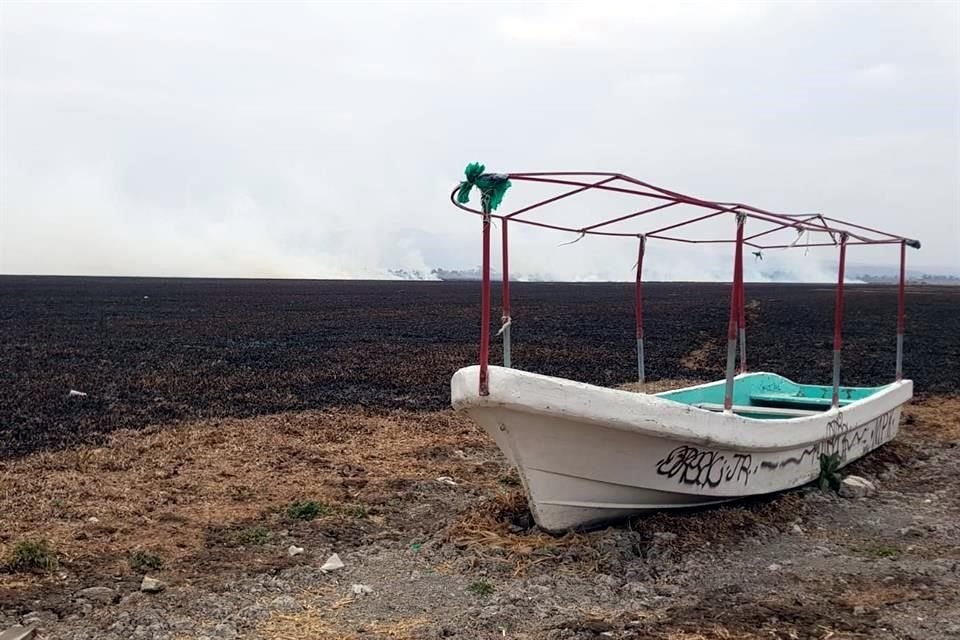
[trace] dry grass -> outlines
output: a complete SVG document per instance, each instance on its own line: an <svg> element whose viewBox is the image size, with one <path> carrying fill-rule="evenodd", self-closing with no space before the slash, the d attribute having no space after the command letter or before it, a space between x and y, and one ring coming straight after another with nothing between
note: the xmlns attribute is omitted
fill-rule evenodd
<svg viewBox="0 0 960 640"><path fill-rule="evenodd" d="M904 423L907 425L905 431L912 436L925 440L932 440L950 444L960 443L960 395L951 394L947 395L921 397L904 407Z"/></svg>
<svg viewBox="0 0 960 640"><path fill-rule="evenodd" d="M450 411L421 414L399 412L375 415L358 411L336 411L289 413L249 419L209 420L114 434L105 446L42 453L0 463L0 557L6 557L22 539L43 538L51 542L67 565L74 563L117 572L128 570L127 559L137 551L147 551L163 559L165 572L188 569L183 561L203 547L211 529L254 520L300 499L313 499L362 514L357 505L367 500L384 503L406 482L451 475L461 482L495 485L500 465L486 465L449 454L458 449L472 451L474 458L494 455L495 447L477 426ZM24 576L0 573L0 588L22 584Z"/></svg>
<svg viewBox="0 0 960 640"><path fill-rule="evenodd" d="M692 350L681 359L680 363L683 367L692 371L703 373L715 373L722 370L722 363L725 362L726 352L725 338L719 337L710 337L700 346ZM760 302L755 299L745 303L744 312L747 329L759 319L760 311Z"/></svg>
<svg viewBox="0 0 960 640"><path fill-rule="evenodd" d="M572 532L560 537L547 534L535 529L518 532L511 531L510 521L527 511L527 501L523 491L518 490L507 493L503 493L471 510L453 522L447 529L447 537L453 543L470 551L479 557L487 558L490 551L502 553L514 566L514 575L520 575L532 565L545 561L558 559L561 551L565 548L584 543L584 536Z"/></svg>
<svg viewBox="0 0 960 640"><path fill-rule="evenodd" d="M702 384L704 381L689 379L662 379L664 380L646 381L646 393L659 393L672 390L695 385ZM618 387L623 390L639 392L639 383L634 382L622 385Z"/></svg>
<svg viewBox="0 0 960 640"><path fill-rule="evenodd" d="M706 630L693 632L687 631L669 631L666 636L666 640L757 640L761 638L767 639L771 637L769 634L749 633L738 631L732 631L720 625L712 625Z"/></svg>
<svg viewBox="0 0 960 640"><path fill-rule="evenodd" d="M869 585L865 584L859 588L847 591L839 597L838 602L842 605L852 609L859 606L869 609L877 609L902 602L912 600L918 597L918 593L900 586Z"/></svg>
<svg viewBox="0 0 960 640"><path fill-rule="evenodd" d="M683 367L692 371L702 372L707 371L713 371L717 369L717 354L721 349L719 341L712 338L699 347L691 351L681 359L680 363Z"/></svg>
<svg viewBox="0 0 960 640"><path fill-rule="evenodd" d="M272 615L258 625L256 631L250 638L270 638L270 640L358 640L362 637L377 640L413 640L416 636L416 632L428 624L429 620L422 618L403 618L393 621L375 620L365 625L362 635L349 631L344 631L331 619L331 614L319 607L310 606L297 613L277 613ZM357 626L354 621L351 626Z"/></svg>

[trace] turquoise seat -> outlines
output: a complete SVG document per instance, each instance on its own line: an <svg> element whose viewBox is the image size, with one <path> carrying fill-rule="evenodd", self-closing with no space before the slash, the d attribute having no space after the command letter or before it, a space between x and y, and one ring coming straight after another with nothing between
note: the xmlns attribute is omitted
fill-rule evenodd
<svg viewBox="0 0 960 640"><path fill-rule="evenodd" d="M826 409L831 407L833 400L829 397L815 397L775 393L752 393L750 396L751 404L760 406L777 407L785 407L808 408L812 409L821 408ZM849 404L855 400L841 398L839 402L840 406L844 406Z"/></svg>

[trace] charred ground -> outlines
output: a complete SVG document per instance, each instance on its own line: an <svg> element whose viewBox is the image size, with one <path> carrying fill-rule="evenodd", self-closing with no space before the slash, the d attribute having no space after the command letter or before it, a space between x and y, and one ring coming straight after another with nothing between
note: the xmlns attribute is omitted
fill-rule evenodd
<svg viewBox="0 0 960 640"><path fill-rule="evenodd" d="M95 442L113 430L206 417L242 417L296 410L346 406L379 409L436 410L447 406L451 372L477 361L479 283L376 282L30 277L3 276L0 282L0 362L5 388L0 397L0 457L16 456L40 449ZM517 284L513 286L514 364L525 369L609 386L631 381L635 375L632 288L627 284ZM829 285L748 284L748 359L752 369L772 370L803 382L830 380L833 290ZM647 371L650 378L718 378L722 373L729 286L718 284L653 283L646 286ZM960 288L909 287L905 369L921 394L957 391L960 363ZM849 384L881 384L893 378L896 288L885 286L852 286L847 289L843 381ZM68 398L69 389L84 391L86 398Z"/></svg>

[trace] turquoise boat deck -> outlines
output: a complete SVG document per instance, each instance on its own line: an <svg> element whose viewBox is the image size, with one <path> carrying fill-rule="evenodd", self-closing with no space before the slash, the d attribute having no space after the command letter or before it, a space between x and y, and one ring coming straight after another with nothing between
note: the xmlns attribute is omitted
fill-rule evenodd
<svg viewBox="0 0 960 640"><path fill-rule="evenodd" d="M736 378L734 383L733 412L746 417L761 419L779 419L804 417L825 412L831 408L832 387L828 385L804 385L795 383L781 376L770 373L753 373ZM725 381L719 381L696 387L658 393L658 397L712 411L723 411ZM869 397L887 388L887 386L874 387L839 387L840 407Z"/></svg>

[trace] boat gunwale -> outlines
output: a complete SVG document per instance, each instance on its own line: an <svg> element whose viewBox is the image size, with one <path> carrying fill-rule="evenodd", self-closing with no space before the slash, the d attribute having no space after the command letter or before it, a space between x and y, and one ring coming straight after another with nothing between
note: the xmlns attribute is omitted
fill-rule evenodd
<svg viewBox="0 0 960 640"><path fill-rule="evenodd" d="M451 404L457 411L464 411L500 408L518 412L552 416L567 420L725 450L778 451L809 445L846 433L903 405L912 397L913 380L905 379L881 386L877 392L838 408L832 408L814 415L788 418L753 418L731 413L720 413L650 394L611 388L514 369L490 366L490 394L482 397L475 392L480 366L473 365L457 370L451 381ZM532 400L519 400L517 390L521 386L536 385L537 391ZM737 379L764 374L779 375L771 372L750 372L738 375ZM591 405L581 402L586 397L609 400ZM681 389L695 389L717 384L716 380ZM828 434L828 424L838 421L839 425ZM644 407L649 411L645 415L638 412ZM573 390L588 393L571 394Z"/></svg>

